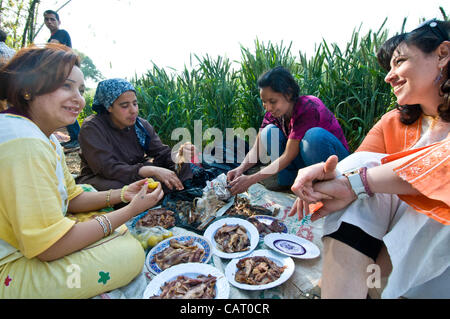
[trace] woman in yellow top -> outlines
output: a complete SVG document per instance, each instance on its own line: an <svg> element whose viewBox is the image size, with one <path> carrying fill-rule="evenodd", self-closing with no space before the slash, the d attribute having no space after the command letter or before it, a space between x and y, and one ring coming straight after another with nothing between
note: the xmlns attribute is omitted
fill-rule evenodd
<svg viewBox="0 0 450 319"><path fill-rule="evenodd" d="M383 45L378 54L378 61L388 72L384 80L392 86L399 108L388 113L375 125L356 152L337 164L337 158L331 156L326 162L300 170L292 189L299 197L290 213L302 215L303 206L308 212L308 203L322 201L323 207L311 216L312 221L325 216L323 244L322 298L366 298L369 288L382 288L382 280L387 279L387 283L382 291L382 298L450 298L450 199L449 195L450 141L450 84L449 75L450 53L450 22L431 20L408 33L398 35L390 39Z"/></svg>
<svg viewBox="0 0 450 319"><path fill-rule="evenodd" d="M104 192L86 192L76 184L66 165L64 155L57 140L52 134L56 129L73 123L85 105L83 94L85 86L79 58L69 47L49 43L46 47L31 47L20 50L11 61L0 69L0 99L6 99L12 107L0 114L0 162L2 169L2 176L0 180L0 298L89 298L125 285L142 271L145 255L140 243L131 236L124 223L133 217L153 206L163 197L160 185L151 193L145 180L138 181L123 188ZM96 211L121 202L130 202L125 207L102 215L88 221L77 223L65 215Z"/></svg>

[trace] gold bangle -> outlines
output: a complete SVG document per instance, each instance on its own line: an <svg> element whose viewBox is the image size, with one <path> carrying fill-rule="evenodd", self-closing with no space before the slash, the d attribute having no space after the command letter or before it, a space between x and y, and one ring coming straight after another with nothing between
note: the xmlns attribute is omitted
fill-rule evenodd
<svg viewBox="0 0 450 319"><path fill-rule="evenodd" d="M123 203L129 203L129 201L128 201L124 198L124 194L128 187L128 185L127 185L123 187L121 191L120 198Z"/></svg>
<svg viewBox="0 0 450 319"><path fill-rule="evenodd" d="M114 206L112 204L111 206L110 198L111 200L112 189L111 189L107 192L106 197L106 201L107 207L111 208L112 207Z"/></svg>

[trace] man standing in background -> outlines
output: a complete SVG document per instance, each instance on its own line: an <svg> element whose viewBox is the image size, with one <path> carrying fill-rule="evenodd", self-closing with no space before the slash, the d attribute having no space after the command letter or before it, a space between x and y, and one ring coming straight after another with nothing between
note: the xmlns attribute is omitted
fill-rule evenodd
<svg viewBox="0 0 450 319"><path fill-rule="evenodd" d="M44 13L44 22L47 27L51 32L51 36L48 41L50 43L60 43L65 45L69 47L72 47L71 39L69 33L65 30L59 28L61 23L58 13L52 10L46 10Z"/></svg>
<svg viewBox="0 0 450 319"><path fill-rule="evenodd" d="M61 23L59 16L57 12L52 10L46 10L44 13L44 22L46 26L50 31L51 35L48 41L50 43L59 43L67 46L72 47L71 39L69 33L65 30L59 28ZM79 148L78 138L80 127L77 120L75 123L67 126L67 130L70 137L70 141L61 143L62 146L67 149L72 149Z"/></svg>

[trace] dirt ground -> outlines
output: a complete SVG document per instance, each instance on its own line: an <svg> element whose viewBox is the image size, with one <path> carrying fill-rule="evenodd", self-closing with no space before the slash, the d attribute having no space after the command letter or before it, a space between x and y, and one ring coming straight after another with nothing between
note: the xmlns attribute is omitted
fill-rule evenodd
<svg viewBox="0 0 450 319"><path fill-rule="evenodd" d="M66 162L69 169L71 173L75 175L79 175L80 171L80 163L79 150L76 151L68 153L65 154L66 158Z"/></svg>

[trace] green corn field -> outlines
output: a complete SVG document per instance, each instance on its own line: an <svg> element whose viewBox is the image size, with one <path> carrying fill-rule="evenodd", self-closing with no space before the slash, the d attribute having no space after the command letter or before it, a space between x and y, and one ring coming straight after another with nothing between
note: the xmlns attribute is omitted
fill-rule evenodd
<svg viewBox="0 0 450 319"><path fill-rule="evenodd" d="M385 112L395 107L395 98L390 87L384 80L385 72L377 63L376 54L379 48L388 39L388 31L384 26L386 19L379 29L362 34L356 27L344 48L324 40L316 46L315 53L309 58L301 52L292 52L290 44L265 43L255 40L253 49L241 47L241 61L230 61L229 58L191 55L191 65L180 72L170 69L166 70L155 65L141 76L135 76L131 81L136 87L141 116L151 123L165 143L172 146L180 141L172 139L172 132L177 128L186 128L193 136L194 132L194 121L201 120L203 132L209 128L216 128L224 132L226 128L259 129L264 113L256 81L260 75L273 67L281 65L289 69L297 80L302 95L313 95L319 97L334 114L341 124L352 151L356 149L371 128ZM87 116L91 111L88 106L81 117ZM442 12L444 19L448 17Z"/></svg>

